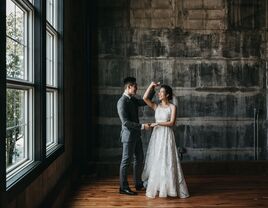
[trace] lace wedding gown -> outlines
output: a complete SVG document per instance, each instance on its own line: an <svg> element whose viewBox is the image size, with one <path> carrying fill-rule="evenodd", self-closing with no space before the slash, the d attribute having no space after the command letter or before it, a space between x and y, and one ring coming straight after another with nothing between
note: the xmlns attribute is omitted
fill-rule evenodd
<svg viewBox="0 0 268 208"><path fill-rule="evenodd" d="M174 197L179 196L180 198L184 198L189 197L188 189L186 184L178 155L175 141L175 137L173 131L170 127L160 126L156 126L153 130L147 150L144 169L142 175L142 179L146 188L146 197L156 198L155 197L159 191L159 197L165 197L170 196ZM170 120L171 112L171 108L169 107L165 108L158 105L155 111L155 116L156 122L165 122Z"/></svg>

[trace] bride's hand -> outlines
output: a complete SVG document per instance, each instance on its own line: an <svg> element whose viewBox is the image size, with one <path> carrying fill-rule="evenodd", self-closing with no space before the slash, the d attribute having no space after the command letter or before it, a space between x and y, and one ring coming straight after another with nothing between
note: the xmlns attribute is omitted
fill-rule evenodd
<svg viewBox="0 0 268 208"><path fill-rule="evenodd" d="M158 123L153 123L149 126L152 128L155 127L159 125Z"/></svg>
<svg viewBox="0 0 268 208"><path fill-rule="evenodd" d="M157 82L151 82L150 86L154 88L159 86L160 84L160 82L155 83Z"/></svg>

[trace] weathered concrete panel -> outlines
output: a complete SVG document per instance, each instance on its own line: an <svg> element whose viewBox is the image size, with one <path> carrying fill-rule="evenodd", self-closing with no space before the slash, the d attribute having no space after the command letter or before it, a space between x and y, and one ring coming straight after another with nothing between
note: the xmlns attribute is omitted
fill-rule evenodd
<svg viewBox="0 0 268 208"><path fill-rule="evenodd" d="M225 34L224 39L225 37L223 44L223 50L222 48L223 53L223 57L230 58L235 57L239 57L240 55L240 38L241 40L240 33L238 32L229 32Z"/></svg>
<svg viewBox="0 0 268 208"><path fill-rule="evenodd" d="M248 33L243 33L242 48L242 56L244 57L248 57L252 56L256 57L260 57L261 53L261 34L257 32L252 32Z"/></svg>
<svg viewBox="0 0 268 208"><path fill-rule="evenodd" d="M117 27L128 27L130 22L130 18L129 11L126 11L124 7L112 8L114 7L101 7L99 8L98 9L98 25L102 27L112 27L110 26Z"/></svg>
<svg viewBox="0 0 268 208"><path fill-rule="evenodd" d="M133 9L130 11L132 16L130 17L133 18L141 19L144 18L151 18L151 9Z"/></svg>
<svg viewBox="0 0 268 208"><path fill-rule="evenodd" d="M151 6L151 0L130 0L130 8L133 9L137 9L150 8Z"/></svg>
<svg viewBox="0 0 268 208"><path fill-rule="evenodd" d="M221 9L223 10L207 10L206 13L206 18L209 19L218 19L223 20L225 17L225 10Z"/></svg>
<svg viewBox="0 0 268 208"><path fill-rule="evenodd" d="M187 31L191 31L195 30L200 31L204 31L224 30L227 28L226 21L226 15L225 15L227 10L224 6L226 1L222 0L206 0L202 1L184 0L183 3L184 7L183 8L183 14L182 19L183 25L183 29L186 29ZM178 19L181 18L179 14Z"/></svg>
<svg viewBox="0 0 268 208"><path fill-rule="evenodd" d="M187 18L189 18L191 20L201 20L205 18L206 16L206 11L202 9L198 9L200 10L188 10L187 14Z"/></svg>
<svg viewBox="0 0 268 208"><path fill-rule="evenodd" d="M98 115L102 117L106 117L104 116L111 117L118 117L117 108L117 102L122 95L98 95L97 101L98 111Z"/></svg>
<svg viewBox="0 0 268 208"><path fill-rule="evenodd" d="M242 63L239 61L231 61L226 63L226 61L210 62L212 61L198 61L194 62L188 61L175 61L175 63L171 79L172 79L172 86L185 87L195 87L199 88L214 87L226 87L226 91L233 90L230 88L251 87L257 87L262 88L263 84L263 77L260 75L264 73L264 64L258 62L248 63Z"/></svg>
<svg viewBox="0 0 268 208"><path fill-rule="evenodd" d="M174 15L173 11L174 12L172 9L155 9L153 10L152 11L152 18L156 18L156 20L162 18L172 18Z"/></svg>
<svg viewBox="0 0 268 208"><path fill-rule="evenodd" d="M134 70L136 71L137 83L139 83L140 86L147 86L148 84L148 80L153 80L153 75L151 71L152 69L151 63L150 61L144 62L146 61L134 60L130 60L130 68L133 72Z"/></svg>
<svg viewBox="0 0 268 208"><path fill-rule="evenodd" d="M129 56L135 56L158 57L168 56L171 57L201 57L203 54L207 57L216 56L220 56L220 37L218 33L205 34L201 34L185 32L177 28L175 29L162 29L158 30L154 29L148 30L144 30L139 29L131 30L131 34L132 40L127 50Z"/></svg>
<svg viewBox="0 0 268 208"><path fill-rule="evenodd" d="M203 148L207 149L220 148L224 148L232 150L234 148L244 148L253 147L253 125L247 126L206 126L189 126L191 125L183 126L178 127L174 129L177 146L188 148Z"/></svg>
<svg viewBox="0 0 268 208"><path fill-rule="evenodd" d="M186 9L199 9L203 8L203 0L183 0L183 7Z"/></svg>
<svg viewBox="0 0 268 208"><path fill-rule="evenodd" d="M107 59L101 58L98 60L99 64L99 69L100 69L98 73L98 85L101 86L115 86L119 87L123 85L122 84L123 77L130 75L134 75L132 74L130 74L129 67L129 61L126 59Z"/></svg>
<svg viewBox="0 0 268 208"><path fill-rule="evenodd" d="M121 28L103 28L98 30L98 51L102 56L106 55L111 56L122 56L122 57L126 56L127 51L127 43L129 42L131 35L130 37L130 32L125 30Z"/></svg>
<svg viewBox="0 0 268 208"><path fill-rule="evenodd" d="M204 20L200 19L201 20L189 20L185 21L183 27L188 30L205 30L205 24Z"/></svg>
<svg viewBox="0 0 268 208"><path fill-rule="evenodd" d="M232 148L223 149L219 148L211 149L203 148L199 149L195 148L197 149L187 149L187 153L185 154L184 155L184 161L225 161L250 160L254 160L254 149L252 148L236 148L230 149Z"/></svg>
<svg viewBox="0 0 268 208"><path fill-rule="evenodd" d="M151 27L151 18L135 18L137 19L131 18L130 23L131 27L136 28L146 28Z"/></svg>
<svg viewBox="0 0 268 208"><path fill-rule="evenodd" d="M163 9L168 8L172 8L175 3L176 0L153 0L151 1L152 7L153 8L159 8Z"/></svg>
<svg viewBox="0 0 268 208"><path fill-rule="evenodd" d="M235 94L212 94L212 93L205 96L177 96L178 102L178 110L177 115L180 117L200 117L205 116L228 117L253 117L254 108L265 110L264 99L263 94L259 94L254 96L246 96L239 94L241 93Z"/></svg>
<svg viewBox="0 0 268 208"><path fill-rule="evenodd" d="M236 1L231 0L227 0L228 10L228 18L229 26L230 30L257 30L262 29L266 27L266 22L265 22L267 14L267 2L263 0L253 0L255 1L248 0L240 1L239 3Z"/></svg>
<svg viewBox="0 0 268 208"><path fill-rule="evenodd" d="M205 28L208 30L225 30L226 28L226 26L224 20L209 20L205 21Z"/></svg>
<svg viewBox="0 0 268 208"><path fill-rule="evenodd" d="M186 34L179 30L173 30L175 31L169 34L169 39L170 51L169 55L173 57L200 57L201 55L201 48L199 47L197 38L194 35L192 36L187 33Z"/></svg>
<svg viewBox="0 0 268 208"><path fill-rule="evenodd" d="M152 19L152 28L173 28L175 24L175 19L173 18L160 18L158 19Z"/></svg>
<svg viewBox="0 0 268 208"><path fill-rule="evenodd" d="M199 76L199 85L200 87L211 86L220 86L224 85L222 78L224 77L223 70L223 66L219 64L215 63L201 63L200 67Z"/></svg>
<svg viewBox="0 0 268 208"><path fill-rule="evenodd" d="M209 9L219 9L224 8L225 4L225 0L204 0L203 2L204 8Z"/></svg>
<svg viewBox="0 0 268 208"><path fill-rule="evenodd" d="M239 57L260 57L261 53L261 49L262 41L261 43L262 38L261 33L256 31L257 32L229 32L225 34L225 38L223 44L223 56L228 58Z"/></svg>
<svg viewBox="0 0 268 208"><path fill-rule="evenodd" d="M121 126L117 125L117 126L102 125L98 125L98 130L99 128L98 134L98 138L97 142L98 148L111 148L120 147L122 146L121 141L120 134L121 130Z"/></svg>
<svg viewBox="0 0 268 208"><path fill-rule="evenodd" d="M220 38L219 34L215 33L207 34L200 34L194 33L184 32L178 29L173 29L175 30L170 31L168 35L169 45L169 56L174 57L200 57L204 55L207 56L213 56L218 54L217 50L219 50L220 42Z"/></svg>
<svg viewBox="0 0 268 208"><path fill-rule="evenodd" d="M131 56L139 56L154 57L167 56L168 52L168 46L166 34L167 34L168 30L160 30L162 31L156 30L144 30L136 29L131 31L132 38L129 49L128 50L128 55Z"/></svg>
<svg viewBox="0 0 268 208"><path fill-rule="evenodd" d="M249 87L258 86L262 89L263 82L263 78L262 74L264 73L264 69L265 67L263 63L259 63L251 64L235 62L231 62L227 64L226 81L227 86L240 86Z"/></svg>
<svg viewBox="0 0 268 208"><path fill-rule="evenodd" d="M185 87L197 87L198 83L198 73L200 70L200 63L185 63L177 61L175 64L174 69L172 75L172 86Z"/></svg>
<svg viewBox="0 0 268 208"><path fill-rule="evenodd" d="M174 60L146 60L134 59L130 59L130 67L131 71L136 71L137 73L137 83L141 86L147 87L150 83L153 80L158 81L162 83L171 84L172 82L172 75Z"/></svg>

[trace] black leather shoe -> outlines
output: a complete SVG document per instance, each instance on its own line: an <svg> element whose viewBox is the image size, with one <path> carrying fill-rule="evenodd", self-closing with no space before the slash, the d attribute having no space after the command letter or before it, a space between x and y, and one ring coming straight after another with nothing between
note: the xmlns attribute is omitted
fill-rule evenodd
<svg viewBox="0 0 268 208"><path fill-rule="evenodd" d="M137 195L137 193L130 190L129 188L123 189L120 188L119 191L120 194L133 195Z"/></svg>
<svg viewBox="0 0 268 208"><path fill-rule="evenodd" d="M144 186L142 185L137 185L139 186L135 186L135 189L138 191L142 191L146 190Z"/></svg>

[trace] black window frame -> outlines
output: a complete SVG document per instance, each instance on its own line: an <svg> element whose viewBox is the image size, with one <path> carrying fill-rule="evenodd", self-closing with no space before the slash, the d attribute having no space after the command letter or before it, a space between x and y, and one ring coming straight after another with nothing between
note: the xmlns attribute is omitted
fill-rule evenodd
<svg viewBox="0 0 268 208"><path fill-rule="evenodd" d="M6 207L6 175L5 154L6 150L5 146L6 130L6 112L1 110L0 111L0 164L0 206L2 207ZM0 0L0 54L6 54L6 0ZM0 109L6 109L6 100L3 98L6 98L6 55L1 55L0 62Z"/></svg>
<svg viewBox="0 0 268 208"><path fill-rule="evenodd" d="M34 71L34 85L35 89L33 103L34 101L34 132L33 139L35 142L34 147L34 162L29 165L9 181L6 181L6 150L5 146L6 130L6 82L6 55L1 55L0 64L0 124L0 201L0 207L4 207L10 201L19 193L22 191L32 182L54 161L64 152L64 101L63 71L64 73L63 47L64 5L64 0L58 0L59 11L58 20L58 101L58 145L49 152L46 151L46 23L46 0L33 0L34 10L34 26L33 30L34 56L34 61L33 65ZM6 0L0 0L0 54L6 54Z"/></svg>

